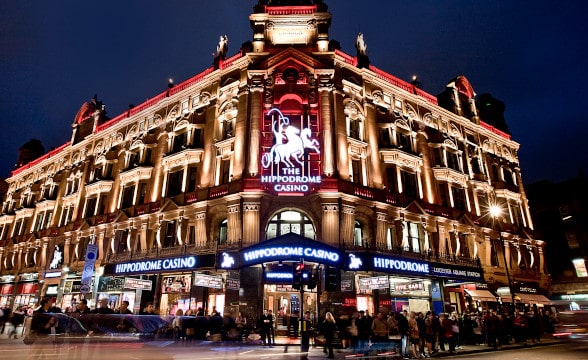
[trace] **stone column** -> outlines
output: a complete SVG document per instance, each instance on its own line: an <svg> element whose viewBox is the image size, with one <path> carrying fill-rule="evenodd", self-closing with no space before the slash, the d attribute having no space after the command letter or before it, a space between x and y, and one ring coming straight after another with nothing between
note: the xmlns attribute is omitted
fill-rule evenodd
<svg viewBox="0 0 588 360"><path fill-rule="evenodd" d="M262 98L264 89L263 82L263 75L258 74L251 77L250 87L251 97L250 95L251 102L251 106L249 120L249 129L248 134L249 138L248 165L247 171L249 176L258 176L260 163L259 165L261 133L260 128L262 113Z"/></svg>
<svg viewBox="0 0 588 360"><path fill-rule="evenodd" d="M95 244L97 245L98 249L99 249L98 254L96 261L99 263L103 262L105 261L102 261L106 259L106 255L110 246L109 246L112 239L107 239L105 238L105 234L103 231L99 231L97 235L95 234L90 235L92 236L96 236ZM85 261L85 253L84 256L83 254Z"/></svg>
<svg viewBox="0 0 588 360"><path fill-rule="evenodd" d="M388 214L384 212L376 212L376 221L377 221L376 225L375 244L376 248L381 249L387 249L387 244L386 240L387 236L388 220ZM370 244L370 249L374 244Z"/></svg>
<svg viewBox="0 0 588 360"><path fill-rule="evenodd" d="M485 261L485 265L487 266L491 266L492 264L491 258L492 254L492 242L490 237L488 236L484 236L485 250L485 257L484 255Z"/></svg>
<svg viewBox="0 0 588 360"><path fill-rule="evenodd" d="M341 207L341 222L340 226L341 230L341 239L343 244L347 247L352 247L354 244L354 237L355 215L355 207L351 205L343 204Z"/></svg>
<svg viewBox="0 0 588 360"><path fill-rule="evenodd" d="M542 245L537 245L537 248L539 256L539 271L541 275L545 274L545 261L544 250Z"/></svg>
<svg viewBox="0 0 588 360"><path fill-rule="evenodd" d="M334 70L317 70L318 80L318 89L320 96L320 110L322 133L322 140L323 144L322 148L323 154L323 173L327 176L332 176L335 172L335 148L333 142L333 114L331 102L331 96L333 88L332 78L334 74Z"/></svg>
<svg viewBox="0 0 588 360"><path fill-rule="evenodd" d="M365 140L368 144L368 174L367 179L368 186L380 189L383 183L382 168L381 169L382 164L378 147L379 143L379 135L378 128L376 123L377 119L375 105L368 103L364 105L366 109L365 128Z"/></svg>
<svg viewBox="0 0 588 360"><path fill-rule="evenodd" d="M416 139L417 147L417 151L423 154L422 159L422 163L423 165L421 173L423 192L423 199L427 202L431 204L435 204L435 185L434 178L431 165L431 160L427 137L424 129L417 133Z"/></svg>
<svg viewBox="0 0 588 360"><path fill-rule="evenodd" d="M243 231L242 246L245 247L259 243L260 239L260 202L258 198L256 199L246 199L243 203Z"/></svg>
<svg viewBox="0 0 588 360"><path fill-rule="evenodd" d="M322 235L322 241L327 244L341 249L342 241L340 232L339 211L339 205L336 199L322 198L322 230L321 228Z"/></svg>
<svg viewBox="0 0 588 360"><path fill-rule="evenodd" d="M234 160L232 170L233 180L242 179L245 171L247 153L246 146L247 138L254 132L253 129L248 129L248 125L247 121L248 117L247 110L248 106L249 86L243 86L239 89L237 115L235 122L235 139L233 157L234 155ZM257 125L257 130L256 134L259 139L259 125ZM259 152L259 145L258 147L257 146Z"/></svg>
<svg viewBox="0 0 588 360"><path fill-rule="evenodd" d="M227 241L229 245L237 244L241 241L242 235L241 212L241 208L240 204L232 204L227 206L227 223L228 228Z"/></svg>

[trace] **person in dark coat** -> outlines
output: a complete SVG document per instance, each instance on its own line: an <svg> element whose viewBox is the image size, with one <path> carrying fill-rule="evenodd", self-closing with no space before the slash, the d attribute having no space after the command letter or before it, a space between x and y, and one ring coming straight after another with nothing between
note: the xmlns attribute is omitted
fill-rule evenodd
<svg viewBox="0 0 588 360"><path fill-rule="evenodd" d="M357 319L356 318L356 323L358 334L358 350L362 352L367 351L368 345L370 339L371 333L371 323L369 319L365 315L365 311L361 310Z"/></svg>
<svg viewBox="0 0 588 360"><path fill-rule="evenodd" d="M324 320L322 326L322 331L325 338L326 344L325 344L328 351L328 358L333 359L334 357L333 346L333 342L337 328L336 322L333 316L330 312L327 312Z"/></svg>

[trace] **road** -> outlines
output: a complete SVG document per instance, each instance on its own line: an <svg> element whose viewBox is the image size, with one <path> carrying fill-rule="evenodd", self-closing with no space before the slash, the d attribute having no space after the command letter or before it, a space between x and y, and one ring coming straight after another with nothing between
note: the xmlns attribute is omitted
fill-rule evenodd
<svg viewBox="0 0 588 360"><path fill-rule="evenodd" d="M259 346L239 346L232 344L228 345L209 343L187 346L171 342L160 341L154 342L107 342L87 344L81 343L75 344L67 343L56 346L49 344L36 344L29 346L24 345L21 341L2 341L0 348L0 359L18 360L22 359L27 360L39 359L74 360L131 360L135 359L150 360L221 360L244 359L266 360L277 359L300 359L299 346L292 347L277 346L270 348L263 348ZM472 358L488 360L492 359L517 360L547 360L588 359L588 343L570 343L527 348L477 353L459 354L443 357L461 359ZM309 360L326 358L321 349L313 348L309 356ZM337 359L353 359L348 351L340 351L335 354ZM382 360L386 357L370 357L376 360Z"/></svg>

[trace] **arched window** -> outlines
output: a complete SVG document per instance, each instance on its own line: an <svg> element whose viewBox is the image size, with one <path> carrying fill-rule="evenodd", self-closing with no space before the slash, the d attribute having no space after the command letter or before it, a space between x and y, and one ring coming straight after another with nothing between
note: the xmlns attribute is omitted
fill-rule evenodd
<svg viewBox="0 0 588 360"><path fill-rule="evenodd" d="M360 247L364 245L363 240L363 226L360 222L356 220L355 222L354 229L354 240L353 242L355 246L360 246Z"/></svg>
<svg viewBox="0 0 588 360"><path fill-rule="evenodd" d="M297 211L288 210L276 214L269 222L266 233L266 239L270 239L290 233L294 233L307 238L315 240L316 236L315 230L311 220L305 215Z"/></svg>
<svg viewBox="0 0 588 360"><path fill-rule="evenodd" d="M219 233L218 244L226 244L228 239L228 223L227 219L223 219L225 220L222 220L219 226Z"/></svg>

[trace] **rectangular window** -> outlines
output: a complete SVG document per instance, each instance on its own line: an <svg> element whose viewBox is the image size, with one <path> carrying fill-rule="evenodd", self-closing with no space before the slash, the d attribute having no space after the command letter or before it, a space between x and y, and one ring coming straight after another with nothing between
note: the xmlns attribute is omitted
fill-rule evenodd
<svg viewBox="0 0 588 360"><path fill-rule="evenodd" d="M418 190L418 186L416 176L416 174L409 173L404 171L401 171L401 177L403 192L406 196L416 199L417 198Z"/></svg>
<svg viewBox="0 0 588 360"><path fill-rule="evenodd" d="M397 132L397 136L398 148L406 152L412 153L413 151L412 143L410 135L402 132Z"/></svg>
<svg viewBox="0 0 588 360"><path fill-rule="evenodd" d="M123 195L121 208L124 209L132 207L133 205L135 186L128 186L130 187L125 187L123 191Z"/></svg>
<svg viewBox="0 0 588 360"><path fill-rule="evenodd" d="M223 159L221 160L220 179L220 184L225 184L229 183L230 179L230 159Z"/></svg>
<svg viewBox="0 0 588 360"><path fill-rule="evenodd" d="M176 236L176 225L175 221L170 221L166 223L166 227L164 239L162 246L163 248L167 248L176 246L177 245Z"/></svg>
<svg viewBox="0 0 588 360"><path fill-rule="evenodd" d="M116 231L115 240L115 249L117 254L123 253L128 251L127 238L128 240L128 230L118 230Z"/></svg>
<svg viewBox="0 0 588 360"><path fill-rule="evenodd" d="M86 207L86 216L84 217L89 218L95 216L96 207L97 199L96 197L92 197L87 200Z"/></svg>
<svg viewBox="0 0 588 360"><path fill-rule="evenodd" d="M147 192L147 183L143 182L142 181L139 185L139 194L138 204L144 204Z"/></svg>
<svg viewBox="0 0 588 360"><path fill-rule="evenodd" d="M380 131L380 146L384 148L389 148L392 144L390 133L390 128L381 128Z"/></svg>
<svg viewBox="0 0 588 360"><path fill-rule="evenodd" d="M38 231L42 229L43 227L44 213L39 213L37 216L36 222L35 225L35 231Z"/></svg>
<svg viewBox="0 0 588 360"><path fill-rule="evenodd" d="M461 188L451 187L454 203L454 207L459 210L464 211L466 211L466 200L465 193L464 189Z"/></svg>
<svg viewBox="0 0 588 360"><path fill-rule="evenodd" d="M167 195L168 197L172 197L181 194L182 190L183 170L181 170L169 174L168 177L168 182Z"/></svg>
<svg viewBox="0 0 588 360"><path fill-rule="evenodd" d="M184 133L178 134L174 137L173 141L173 145L172 152L175 153L184 150L186 147L186 140L187 136L185 131Z"/></svg>
<svg viewBox="0 0 588 360"><path fill-rule="evenodd" d="M397 179L396 176L396 169L393 167L387 167L386 170L386 182L388 190L393 193L398 193Z"/></svg>
<svg viewBox="0 0 588 360"><path fill-rule="evenodd" d="M197 176L198 168L196 167L190 167L189 170L189 174L187 186L187 192L193 192L196 190L197 186Z"/></svg>
<svg viewBox="0 0 588 360"><path fill-rule="evenodd" d="M360 160L356 160L352 159L352 181L357 184L362 184L361 177L361 165Z"/></svg>

